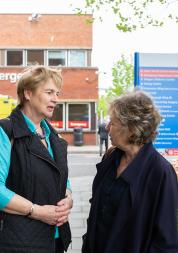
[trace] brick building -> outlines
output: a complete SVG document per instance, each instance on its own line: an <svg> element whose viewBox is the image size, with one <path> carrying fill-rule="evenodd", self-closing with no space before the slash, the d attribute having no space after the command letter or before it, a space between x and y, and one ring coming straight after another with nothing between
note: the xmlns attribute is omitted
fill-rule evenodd
<svg viewBox="0 0 178 253"><path fill-rule="evenodd" d="M91 15L80 16L69 14L46 14L42 15L34 14L0 14L0 94L8 95L16 99L16 82L19 78L23 69L26 67L36 63L43 65L62 68L63 84L61 93L60 102L57 106L51 121L52 124L59 129L64 138L71 144L73 143L73 128L82 126L84 139L84 143L89 145L96 144L96 103L98 99L98 85L97 68L91 67L92 39L92 24L88 25L86 21Z"/></svg>

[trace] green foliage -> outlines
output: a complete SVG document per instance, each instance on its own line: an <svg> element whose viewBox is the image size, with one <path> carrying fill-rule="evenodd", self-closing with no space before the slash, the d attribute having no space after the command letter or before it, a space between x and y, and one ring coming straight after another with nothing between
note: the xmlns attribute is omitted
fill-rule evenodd
<svg viewBox="0 0 178 253"><path fill-rule="evenodd" d="M106 97L107 97L106 95L102 95L99 99L97 110L97 113L99 118L103 116L105 118L107 116L108 112L108 103Z"/></svg>
<svg viewBox="0 0 178 253"><path fill-rule="evenodd" d="M134 70L132 62L131 64L131 60L129 61L126 57L122 55L120 60L117 62L116 63L112 69L112 73L113 79L112 81L113 85L107 92L107 96L110 98L116 97L122 94L133 87L134 79Z"/></svg>
<svg viewBox="0 0 178 253"><path fill-rule="evenodd" d="M178 18L176 14L170 13L171 8L168 8L178 1L162 0L105 0L85 0L85 8L83 9L77 8L76 10L78 14L92 13L96 19L97 18L102 21L103 19L101 13L102 10L111 10L116 17L117 18L116 22L116 26L118 30L125 32L130 32L135 30L138 28L143 28L150 25L158 27L163 26L166 21L169 20L173 21L178 24ZM93 22L94 20L93 18L88 22ZM154 13L152 13L151 10L154 9ZM155 13L156 9L156 15ZM159 14L162 13L162 15Z"/></svg>
<svg viewBox="0 0 178 253"><path fill-rule="evenodd" d="M117 61L112 69L112 78L113 76L112 85L113 83L112 87L107 90L105 94L100 97L98 104L98 116L100 119L101 110L105 118L108 113L108 107L110 102L115 98L119 96L127 91L132 89L134 85L133 86L134 80L134 68L132 63L132 59L129 59L122 55L120 60Z"/></svg>

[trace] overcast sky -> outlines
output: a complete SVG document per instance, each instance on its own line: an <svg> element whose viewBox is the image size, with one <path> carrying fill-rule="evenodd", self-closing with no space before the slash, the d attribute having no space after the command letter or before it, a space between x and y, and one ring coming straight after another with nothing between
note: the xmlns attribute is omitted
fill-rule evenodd
<svg viewBox="0 0 178 253"><path fill-rule="evenodd" d="M105 18L103 22L101 23L98 21L94 23L93 28L93 46L92 65L98 67L100 71L99 74L99 80L100 90L107 88L111 85L111 69L113 65L119 58L121 54L132 55L136 52L145 52L173 53L178 53L178 37L176 32L178 28L178 26L168 25L161 29L152 27L148 29L143 29L136 32L124 34L124 33L118 31L115 27L114 19L110 12L104 14ZM74 7L81 6L84 1L80 0L0 0L0 13L69 13L73 13Z"/></svg>

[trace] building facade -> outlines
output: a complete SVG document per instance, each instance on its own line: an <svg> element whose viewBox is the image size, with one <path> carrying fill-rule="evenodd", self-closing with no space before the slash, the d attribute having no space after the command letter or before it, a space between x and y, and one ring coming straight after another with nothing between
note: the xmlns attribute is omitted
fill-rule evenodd
<svg viewBox="0 0 178 253"><path fill-rule="evenodd" d="M92 42L92 24L87 24L87 20L92 17L89 15L80 16L71 14L46 14L42 15L36 14L0 14L0 94L4 95L8 95L13 98L16 98L16 83L25 68L29 66L37 64L60 68L63 76L63 84L60 98L60 102L56 107L53 117L50 121L53 126L57 128L64 138L71 144L73 144L73 129L79 127L83 129L83 141L85 145L89 145L96 144L96 105L98 98L98 69L91 66Z"/></svg>

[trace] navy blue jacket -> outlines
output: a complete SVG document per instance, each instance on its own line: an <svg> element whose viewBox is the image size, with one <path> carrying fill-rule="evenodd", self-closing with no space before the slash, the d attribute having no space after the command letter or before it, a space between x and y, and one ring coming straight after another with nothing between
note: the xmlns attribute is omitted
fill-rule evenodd
<svg viewBox="0 0 178 253"><path fill-rule="evenodd" d="M159 154L154 148L152 143L148 143L141 149L135 158L120 176L129 184L130 194L130 198L122 198L116 215L114 219L113 225L110 233L108 233L108 240L106 248L103 253L178 253L178 241L177 218L176 218L178 210L178 187L176 174L170 163ZM93 183L91 206L88 222L88 227L83 246L82 253L96 253L95 248L95 239L97 212L98 205L103 179L106 175L113 160L121 156L121 150L114 150L107 158L97 165L97 173Z"/></svg>

